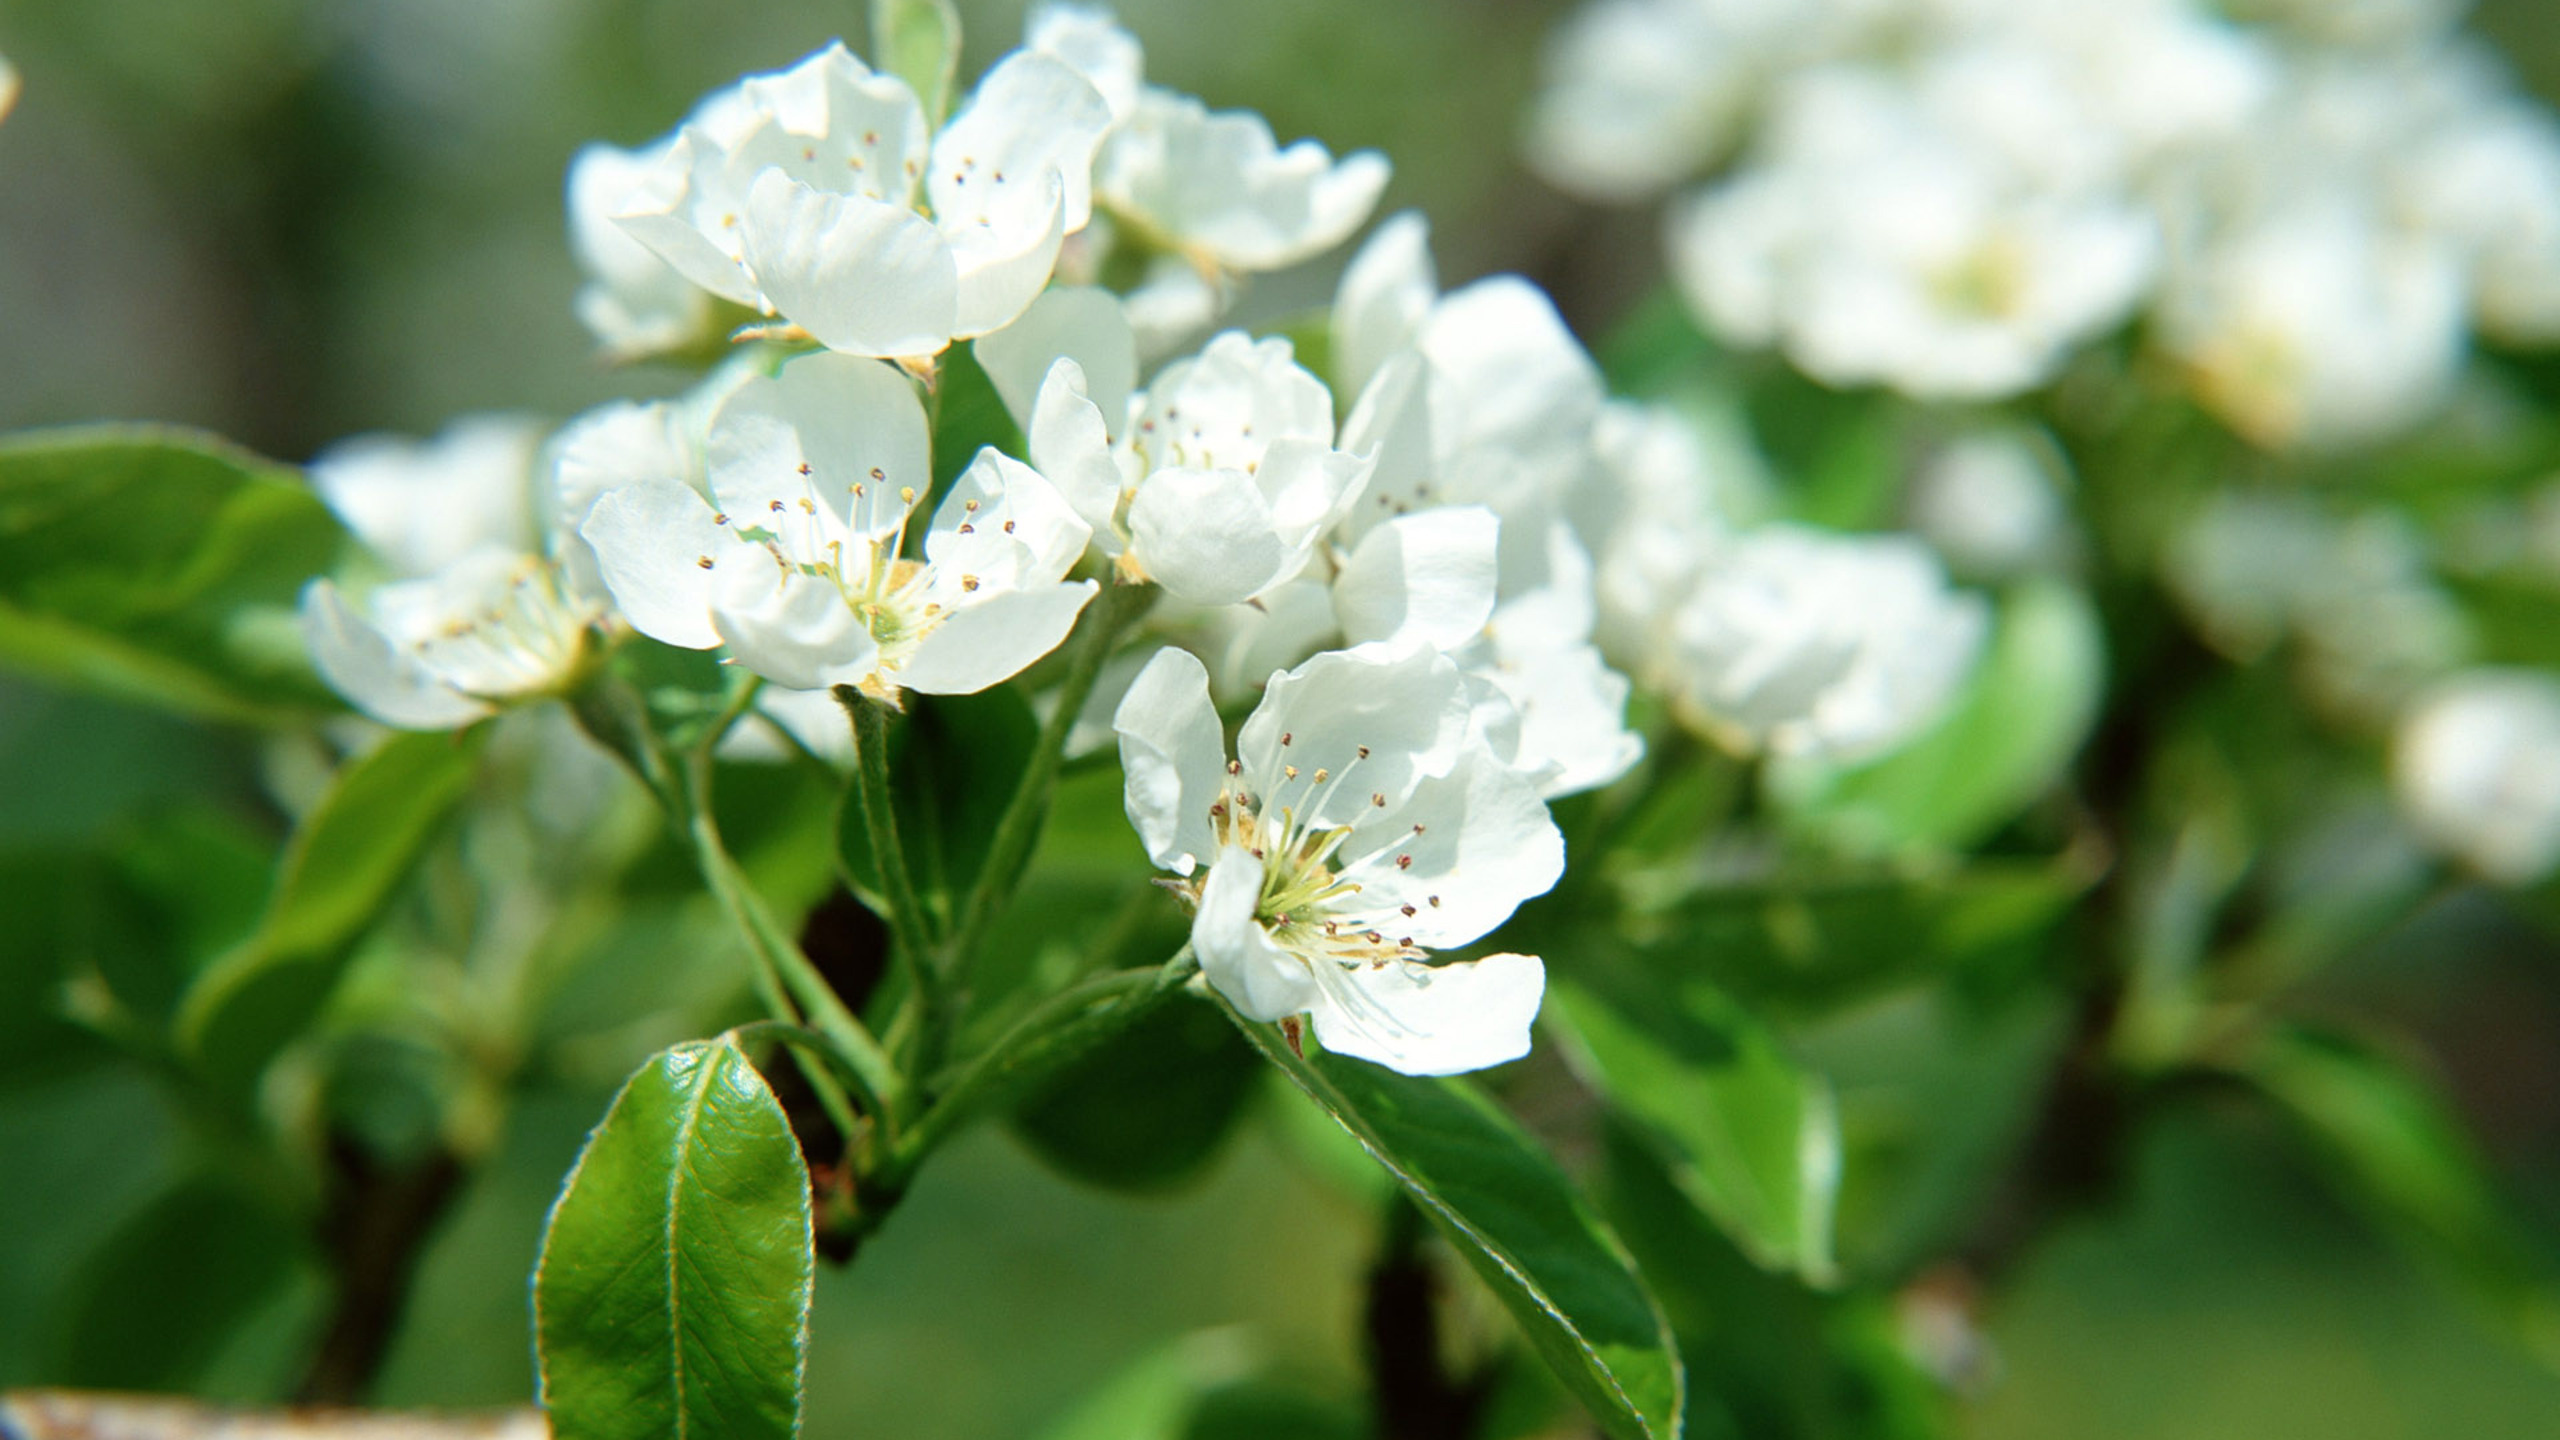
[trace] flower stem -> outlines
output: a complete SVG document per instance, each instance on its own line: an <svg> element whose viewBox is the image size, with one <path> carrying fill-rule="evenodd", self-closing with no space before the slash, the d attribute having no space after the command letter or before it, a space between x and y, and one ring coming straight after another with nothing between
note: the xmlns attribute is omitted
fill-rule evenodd
<svg viewBox="0 0 2560 1440"><path fill-rule="evenodd" d="M921 1032L934 1033L942 1012L941 975L936 965L931 922L913 882L897 826L888 753L888 708L849 686L836 686L833 694L847 713L852 729L856 759L852 799L858 808L889 909L889 918L900 962L905 966L916 1002L922 1005Z"/></svg>
<svg viewBox="0 0 2560 1440"><path fill-rule="evenodd" d="M1042 825L1063 762L1066 739L1120 636L1153 605L1158 591L1152 586L1107 584L1081 617L1069 644L1073 647L1052 710L1034 744L1028 764L995 829L984 864L958 910L948 946L950 974L964 977L987 930L1018 879Z"/></svg>
<svg viewBox="0 0 2560 1440"><path fill-rule="evenodd" d="M708 741L682 763L650 723L642 699L626 682L601 675L568 698L580 725L626 764L658 801L692 853L705 884L746 943L758 999L776 1019L796 1024L804 1017L849 1059L866 1108L890 1131L905 1120L913 1102L912 1088L878 1041L842 1001L752 891L721 838L711 808L712 751L717 740ZM822 1067L809 1067L810 1081L839 1127L852 1135L854 1119L834 1076ZM741 715L754 693L744 686L730 707Z"/></svg>
<svg viewBox="0 0 2560 1440"><path fill-rule="evenodd" d="M883 1170L894 1184L910 1174L934 1148L976 1113L1033 1083L1120 1032L1175 993L1198 968L1191 948L1187 943L1162 965L1110 971L1088 977L1041 1002L969 1063L896 1144Z"/></svg>

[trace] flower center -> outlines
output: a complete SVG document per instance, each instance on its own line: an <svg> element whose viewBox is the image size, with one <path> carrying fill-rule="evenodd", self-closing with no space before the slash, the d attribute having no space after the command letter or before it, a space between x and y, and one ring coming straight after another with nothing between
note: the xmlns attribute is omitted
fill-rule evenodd
<svg viewBox="0 0 2560 1440"><path fill-rule="evenodd" d="M1322 768L1302 773L1297 766L1284 766L1277 793L1253 794L1238 764L1230 761L1229 778L1210 811L1213 833L1221 846L1241 846L1263 865L1255 918L1275 944L1311 963L1324 959L1344 968L1427 959L1427 952L1393 928L1399 908L1364 898L1362 878L1383 867L1404 868L1413 861L1402 832L1367 853L1345 859L1342 852L1356 831L1350 824L1314 826L1301 816L1320 812L1357 766L1356 759L1338 773ZM1384 796L1372 795L1372 802L1383 808Z"/></svg>

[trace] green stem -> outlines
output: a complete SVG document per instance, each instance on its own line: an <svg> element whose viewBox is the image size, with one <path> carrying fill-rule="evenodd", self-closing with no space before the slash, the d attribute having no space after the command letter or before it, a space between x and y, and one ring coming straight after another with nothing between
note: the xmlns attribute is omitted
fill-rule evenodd
<svg viewBox="0 0 2560 1440"><path fill-rule="evenodd" d="M986 931L1019 878L1044 819L1063 762L1066 740L1121 634L1154 604L1155 587L1107 584L1077 623L1067 668L1053 708L1033 746L1029 762L996 827L984 864L957 913L949 947L949 969L954 978L966 975Z"/></svg>
<svg viewBox="0 0 2560 1440"><path fill-rule="evenodd" d="M683 765L648 720L644 703L626 682L601 675L568 698L572 711L585 729L624 762L658 800L691 852L706 886L746 943L759 1000L776 1019L797 1024L804 1018L843 1052L861 1082L858 1086L865 1107L890 1131L903 1122L915 1098L906 1077L755 895L721 839L711 805L712 754L719 735L751 705L758 686L750 681L734 693L710 735ZM856 1121L832 1074L821 1068L809 1071L814 1090L850 1139Z"/></svg>
<svg viewBox="0 0 2560 1440"><path fill-rule="evenodd" d="M836 686L833 694L846 711L853 732L856 760L853 793L891 913L889 918L901 962L905 965L916 997L924 1009L923 1030L933 1031L941 1011L940 983L930 922L913 882L897 826L889 767L888 708L849 686Z"/></svg>
<svg viewBox="0 0 2560 1440"><path fill-rule="evenodd" d="M750 954L776 987L798 1003L797 1015L787 1005L777 1009L777 1018L794 1019L804 1013L808 1024L840 1048L858 1076L866 1106L892 1134L905 1119L913 1101L911 1087L890 1056L770 913L724 846L709 804L710 763L698 759L693 768L687 833L705 882L748 944Z"/></svg>
<svg viewBox="0 0 2560 1440"><path fill-rule="evenodd" d="M1180 989L1198 967L1188 943L1161 966L1129 968L1090 976L1041 1002L968 1065L897 1143L884 1170L893 1184L903 1180L966 1120L1122 1031Z"/></svg>

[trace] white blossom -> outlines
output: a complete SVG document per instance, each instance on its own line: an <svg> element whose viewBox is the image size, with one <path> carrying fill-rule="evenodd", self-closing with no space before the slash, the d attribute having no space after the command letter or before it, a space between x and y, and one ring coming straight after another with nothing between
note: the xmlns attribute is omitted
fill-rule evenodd
<svg viewBox="0 0 2560 1440"><path fill-rule="evenodd" d="M1282 148L1263 116L1247 111L1210 111L1199 100L1142 82L1143 56L1139 42L1095 8L1054 4L1035 7L1026 28L1026 47L1074 68L1108 99L1114 126L1093 166L1096 194L1120 224L1152 244L1168 248L1203 271L1257 272L1286 268L1343 242L1369 217L1390 173L1385 157L1368 150L1336 159L1318 141L1302 140Z"/></svg>
<svg viewBox="0 0 2560 1440"><path fill-rule="evenodd" d="M1111 119L1105 100L1066 63L1021 51L996 64L952 120L933 133L915 93L896 76L875 73L837 44L782 72L752 77L706 100L668 142L643 153L648 171L629 185L617 223L694 283L713 294L788 322L833 349L860 356L923 356L1014 320L1046 284L1065 234L1083 227L1090 213L1092 155Z"/></svg>
<svg viewBox="0 0 2560 1440"><path fill-rule="evenodd" d="M543 428L530 417L474 414L455 421L426 442L393 435L363 435L335 444L312 461L308 474L314 489L354 534L402 575L419 576L439 570L483 545L530 551L537 543L538 519L531 489L534 461L543 439Z"/></svg>
<svg viewBox="0 0 2560 1440"><path fill-rule="evenodd" d="M2046 439L2031 432L2007 428L1984 428L1961 434L1938 446L1913 472L1906 510L1911 528L1931 543L1957 572L1976 578L2003 578L2034 570L2058 560L2067 548L2070 524L2059 451Z"/></svg>
<svg viewBox="0 0 2560 1440"><path fill-rule="evenodd" d="M1833 384L1883 384L1926 398L1999 398L2043 384L2073 347L2120 323L2146 291L2158 259L2157 224L2144 209L2107 190L2048 185L2016 161L1949 132L1920 99L1880 73L1843 67L1807 75L1788 89L1758 165L1676 207L1669 226L1674 277L1711 327L1742 344L1777 344L1805 372Z"/></svg>
<svg viewBox="0 0 2560 1440"><path fill-rule="evenodd" d="M597 501L582 527L622 613L636 629L666 643L698 650L724 646L732 659L781 686L804 690L851 684L891 699L902 689L968 694L1010 677L1060 643L1097 587L1063 579L1084 551L1090 531L1040 475L989 448L958 478L930 524L920 560L901 554L911 511L930 482L926 420L911 383L892 367L848 356L813 353L737 387L712 416L707 443L709 499L683 483L656 478L618 488Z"/></svg>
<svg viewBox="0 0 2560 1440"><path fill-rule="evenodd" d="M574 157L567 181L569 237L573 254L588 278L575 299L575 311L609 359L627 360L678 349L701 338L711 319L710 295L624 229L615 217L651 203L649 187L664 171L673 139L639 152L591 143Z"/></svg>
<svg viewBox="0 0 2560 1440"><path fill-rule="evenodd" d="M2432 844L2498 884L2523 885L2542 880L2560 863L2560 681L2538 671L2473 669L2450 679L2425 698L2402 722L2393 752L2393 779L2401 807L2417 830Z"/></svg>
<svg viewBox="0 0 2560 1440"><path fill-rule="evenodd" d="M1541 962L1519 954L1434 964L1431 951L1471 943L1502 923L1522 901L1547 891L1562 872L1562 840L1528 780L1489 751L1471 718L1468 686L1451 661L1428 650L1369 646L1323 654L1272 679L1229 759L1201 663L1179 648L1160 651L1128 691L1117 715L1130 818L1157 864L1178 874L1194 910L1192 941L1207 981L1249 1019L1286 1022L1307 1014L1319 1045L1412 1074L1455 1074L1522 1056L1544 987Z"/></svg>
<svg viewBox="0 0 2560 1440"><path fill-rule="evenodd" d="M574 679L587 655L602 603L543 549L551 529L539 512L532 469L540 431L516 417L471 417L424 444L375 435L343 443L316 460L310 474L323 499L399 576L350 598L332 578L316 579L303 591L300 623L315 666L332 688L375 719L399 728L430 730L466 725L510 703L557 693Z"/></svg>
<svg viewBox="0 0 2560 1440"><path fill-rule="evenodd" d="M1090 524L1096 542L1126 579L1156 581L1171 595L1203 606L1242 603L1299 574L1322 536L1340 522L1369 476L1368 460L1335 448L1332 396L1321 381L1295 363L1289 342L1231 331L1214 338L1200 355L1167 365L1139 397L1102 389L1072 357L1052 364L1039 389L1027 429L1032 461Z"/></svg>
<svg viewBox="0 0 2560 1440"><path fill-rule="evenodd" d="M1735 749L1853 761L1890 749L1935 720L1979 656L1988 626L1987 608L1979 596L1951 590L1933 554L1910 536L1836 535L1786 524L1747 532L1721 552L1674 615L1665 666L1673 699L1693 722Z"/></svg>

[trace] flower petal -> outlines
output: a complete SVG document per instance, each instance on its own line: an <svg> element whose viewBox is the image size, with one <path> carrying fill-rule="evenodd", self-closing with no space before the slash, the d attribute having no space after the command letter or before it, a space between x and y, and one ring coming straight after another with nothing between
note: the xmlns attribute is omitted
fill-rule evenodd
<svg viewBox="0 0 2560 1440"><path fill-rule="evenodd" d="M1026 434L1031 461L1088 524L1105 552L1116 554L1122 546L1116 523L1124 478L1108 432L1105 413L1088 398L1084 371L1074 358L1062 357L1051 364L1037 395Z"/></svg>
<svg viewBox="0 0 2560 1440"><path fill-rule="evenodd" d="M1093 580L1081 580L1008 591L951 613L928 632L890 678L904 687L931 694L972 694L1012 677L1062 644L1099 585Z"/></svg>
<svg viewBox="0 0 2560 1440"><path fill-rule="evenodd" d="M1436 652L1418 649L1401 652L1375 644L1319 654L1296 668L1271 677L1263 699L1239 732L1237 752L1260 809L1269 814L1285 803L1293 807L1303 825L1320 827L1355 823L1402 803L1422 775L1444 773L1457 759L1469 717L1466 687L1454 663Z"/></svg>
<svg viewBox="0 0 2560 1440"><path fill-rule="evenodd" d="M418 662L396 649L384 634L350 606L331 580L314 579L303 593L300 612L303 631L315 668L333 689L371 717L395 728L426 731L456 728L493 713L490 707L441 684Z"/></svg>
<svg viewBox="0 0 2560 1440"><path fill-rule="evenodd" d="M897 368L844 354L812 353L793 358L771 376L747 380L721 404L710 425L706 459L710 485L723 508L738 522L783 531L809 517L801 500L826 508L866 539L895 531L910 507L901 492L926 493L931 484L929 428L913 384Z"/></svg>
<svg viewBox="0 0 2560 1440"><path fill-rule="evenodd" d="M1471 943L1507 920L1520 903L1550 890L1563 870L1563 840L1533 782L1482 746L1470 746L1445 774L1423 776L1401 803L1372 808L1342 845L1343 877L1358 882L1361 909L1344 915L1434 950Z"/></svg>
<svg viewBox="0 0 2560 1440"><path fill-rule="evenodd" d="M1205 977L1246 1018L1267 1023L1302 1013L1319 1002L1317 983L1307 961L1278 948L1255 916L1264 875L1263 863L1242 847L1228 846L1217 854L1204 885L1192 928L1193 944Z"/></svg>
<svg viewBox="0 0 2560 1440"><path fill-rule="evenodd" d="M959 273L953 250L933 224L903 205L856 196L820 192L776 169L766 169L753 182L739 227L744 258L771 308L830 348L854 355L890 357L936 354L950 342L959 308Z"/></svg>
<svg viewBox="0 0 2560 1440"><path fill-rule="evenodd" d="M711 649L721 642L710 618L713 601L723 582L715 567L770 564L760 553L742 549L734 536L716 522L710 506L693 490L672 480L653 479L611 490L596 502L579 531L595 552L602 577L623 617L637 630L665 643L691 649Z"/></svg>
<svg viewBox="0 0 2560 1440"><path fill-rule="evenodd" d="M790 572L773 591L751 604L740 604L730 597L712 612L713 625L737 662L774 683L790 688L808 690L839 684L858 684L874 675L879 657L877 644L831 580Z"/></svg>
<svg viewBox="0 0 2560 1440"><path fill-rule="evenodd" d="M1276 532L1269 504L1252 477L1239 470L1177 467L1154 472L1138 487L1127 514L1132 546L1146 572L1172 595L1203 605L1238 604L1286 577L1291 553Z"/></svg>
<svg viewBox="0 0 2560 1440"><path fill-rule="evenodd" d="M1074 67L1037 50L1021 50L1005 58L981 79L967 106L946 125L933 144L926 185L936 216L968 224L1019 203L1008 191L1041 187L1045 173L1059 175L1064 233L1082 229L1090 217L1092 201L1091 175L1095 152L1112 121L1111 105Z"/></svg>
<svg viewBox="0 0 2560 1440"><path fill-rule="evenodd" d="M1364 535L1334 583L1334 607L1346 638L1354 643L1376 640L1454 650L1479 636L1494 609L1499 521L1480 505L1441 508L1396 518Z"/></svg>
<svg viewBox="0 0 2560 1440"><path fill-rule="evenodd" d="M1473 961L1431 966L1396 963L1345 971L1339 984L1328 983L1311 1016L1317 1040L1325 1049L1377 1063L1404 1074L1430 1076L1459 1074L1521 1058L1530 1048L1530 1029L1543 999L1544 969L1538 958L1504 952Z"/></svg>
<svg viewBox="0 0 2560 1440"><path fill-rule="evenodd" d="M973 341L973 353L1017 422L1029 429L1040 389L1055 359L1073 358L1081 368L1087 395L1107 420L1126 415L1128 394L1135 388L1138 364L1135 335L1119 297L1097 287L1060 286L1044 291L1016 321Z"/></svg>
<svg viewBox="0 0 2560 1440"><path fill-rule="evenodd" d="M1126 781L1124 805L1155 864L1186 876L1217 847L1208 808L1217 801L1225 781L1226 756L1222 731L1209 692L1207 673L1198 658L1176 647L1165 647L1152 658L1129 687L1113 717Z"/></svg>

